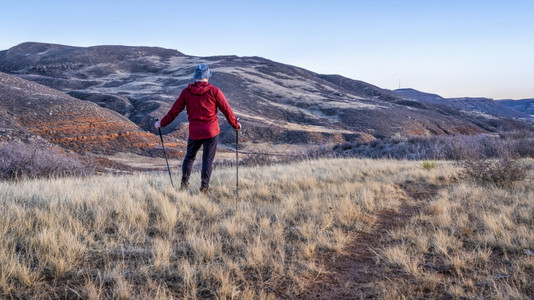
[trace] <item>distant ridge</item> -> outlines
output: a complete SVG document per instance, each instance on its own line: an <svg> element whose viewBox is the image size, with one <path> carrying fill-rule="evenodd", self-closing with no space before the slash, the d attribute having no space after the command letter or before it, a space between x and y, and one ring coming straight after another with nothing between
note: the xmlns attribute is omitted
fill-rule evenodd
<svg viewBox="0 0 534 300"><path fill-rule="evenodd" d="M498 100L498 102L503 104L513 109L522 113L527 114L533 117L534 117L534 99L523 99L519 100Z"/></svg>
<svg viewBox="0 0 534 300"><path fill-rule="evenodd" d="M528 115L520 111L511 108L500 101L496 101L489 98L473 98L469 97L451 98L444 98L438 95L418 91L414 89L398 89L393 91L398 95L404 98L441 105L451 106L463 111L469 111L477 113L509 118L524 119L533 119Z"/></svg>
<svg viewBox="0 0 534 300"><path fill-rule="evenodd" d="M396 94L404 98L422 101L437 104L442 104L446 105L447 104L445 98L442 97L436 94L427 93L423 92L410 88L406 88L402 89L397 89L393 91Z"/></svg>

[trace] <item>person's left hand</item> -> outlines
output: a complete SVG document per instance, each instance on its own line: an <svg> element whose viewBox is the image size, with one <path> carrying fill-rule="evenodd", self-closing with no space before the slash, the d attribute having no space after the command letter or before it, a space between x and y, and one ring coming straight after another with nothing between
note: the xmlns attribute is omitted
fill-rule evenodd
<svg viewBox="0 0 534 300"><path fill-rule="evenodd" d="M242 126L239 122L238 124L238 128L235 130L241 130L242 128Z"/></svg>
<svg viewBox="0 0 534 300"><path fill-rule="evenodd" d="M161 127L161 120L158 120L154 125L155 128L158 129Z"/></svg>

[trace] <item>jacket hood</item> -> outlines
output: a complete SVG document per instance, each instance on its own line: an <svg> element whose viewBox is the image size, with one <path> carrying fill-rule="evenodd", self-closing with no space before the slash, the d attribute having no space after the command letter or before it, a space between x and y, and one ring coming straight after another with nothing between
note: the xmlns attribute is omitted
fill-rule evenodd
<svg viewBox="0 0 534 300"><path fill-rule="evenodd" d="M211 84L210 84L207 82L196 82L194 83L189 85L190 90L192 94L199 95L203 94L211 88Z"/></svg>

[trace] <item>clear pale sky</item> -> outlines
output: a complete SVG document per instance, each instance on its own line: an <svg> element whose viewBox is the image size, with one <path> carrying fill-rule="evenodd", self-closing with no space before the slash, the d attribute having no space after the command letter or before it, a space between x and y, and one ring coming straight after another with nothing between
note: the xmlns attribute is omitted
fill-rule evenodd
<svg viewBox="0 0 534 300"><path fill-rule="evenodd" d="M534 1L430 0L422 1L400 0L350 1L330 0L208 1L135 0L47 1L2 0L0 23L0 51L26 41L43 42L79 46L112 45L156 46L173 49L194 56L234 55L243 56L258 56L308 69L321 74L338 74L389 89L409 87L447 97L478 96L498 99L509 98L534 98Z"/></svg>

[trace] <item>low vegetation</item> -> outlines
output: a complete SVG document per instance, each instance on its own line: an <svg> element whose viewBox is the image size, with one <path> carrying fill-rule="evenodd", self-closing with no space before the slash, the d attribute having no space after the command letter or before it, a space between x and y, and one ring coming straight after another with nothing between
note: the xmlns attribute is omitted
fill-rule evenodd
<svg viewBox="0 0 534 300"><path fill-rule="evenodd" d="M0 142L0 180L17 180L41 178L48 178L57 177L90 175L94 170L95 166L93 163L83 162L74 155L68 154L57 149L46 148L42 146L14 141L10 142Z"/></svg>
<svg viewBox="0 0 534 300"><path fill-rule="evenodd" d="M383 278L375 283L377 294L386 299L404 298L503 299L532 299L534 295L534 288L532 284L534 277L534 204L533 171L527 172L524 178L511 185L493 184L501 181L487 181L485 177L470 177L465 180L440 188L434 196L420 199L411 203L420 207L414 215L382 237L381 247L375 249L377 268L383 268ZM534 167L533 160L519 162L525 169Z"/></svg>
<svg viewBox="0 0 534 300"><path fill-rule="evenodd" d="M425 170L429 171L436 168L437 167L437 163L432 161L423 161L422 163L421 161L420 167Z"/></svg>
<svg viewBox="0 0 534 300"><path fill-rule="evenodd" d="M383 211L401 211L401 206L412 205L418 210L388 232L375 236L379 243L372 249L376 263L368 267L381 271L372 275L373 284L346 292L352 297L371 296L388 298L501 296L512 295L526 299L534 295L531 284L534 267L534 214L531 160L521 160L527 175L514 185L505 187L483 184L461 177L462 167L442 160L429 170L420 167L422 162L352 159L325 159L291 164L241 168L239 200L234 195L235 174L233 169L215 169L210 197L198 193L198 174L193 176L190 192L181 192L171 187L166 173L143 173L125 176L100 175L83 178L63 178L0 182L0 207L4 221L0 225L0 298L164 299L180 298L257 299L303 297L323 275L334 272L324 258L340 256L360 233L374 233L378 214ZM406 188L421 183L436 190L426 198Z"/></svg>
<svg viewBox="0 0 534 300"><path fill-rule="evenodd" d="M350 157L373 158L405 159L412 160L457 160L476 159L499 158L505 155L516 157L534 157L534 132L530 131L520 131L489 135L464 135L442 136L429 136L397 137L378 139L369 142L361 143L346 143L334 146L333 149L324 149L323 154L327 154L333 151L337 156Z"/></svg>
<svg viewBox="0 0 534 300"><path fill-rule="evenodd" d="M482 184L493 185L500 187L510 187L519 182L525 179L528 173L528 166L523 165L519 160L508 156L495 159L478 159L464 160L459 163L463 166L463 175L467 178Z"/></svg>
<svg viewBox="0 0 534 300"><path fill-rule="evenodd" d="M255 298L277 293L293 297L303 290L308 280L323 272L313 259L318 253L339 250L345 245L349 231L365 230L371 223L373 211L395 206L399 191L395 184L396 174L411 173L410 167L399 163L336 160L331 161L305 162L290 166L271 166L264 169L244 168L241 172L240 201L236 203L233 189L235 180L233 169L216 171L212 180L212 195L208 197L178 191L170 186L166 174L141 174L122 177L98 176L81 179L70 178L1 183L0 191L2 214L5 220L0 227L0 256L3 263L0 272L0 290L4 296L19 298L41 297L124 298L214 297L221 298ZM192 191L198 190L198 182L192 182Z"/></svg>

